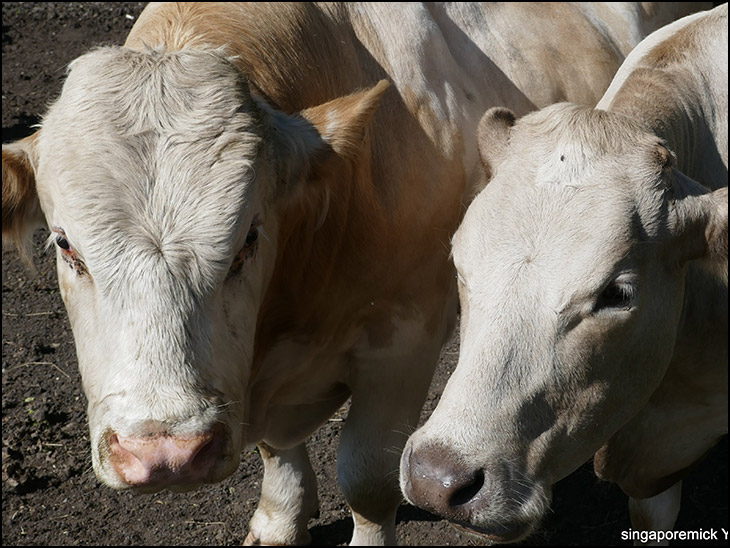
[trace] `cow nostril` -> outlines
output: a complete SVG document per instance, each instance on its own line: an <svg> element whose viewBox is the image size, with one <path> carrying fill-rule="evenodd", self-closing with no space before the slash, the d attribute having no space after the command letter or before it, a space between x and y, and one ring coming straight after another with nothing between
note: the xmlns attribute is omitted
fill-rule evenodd
<svg viewBox="0 0 730 548"><path fill-rule="evenodd" d="M410 502L425 509L453 520L464 522L469 520L476 508L488 503L487 488L489 484L488 472L482 467L469 465L463 457L447 446L436 444L429 444L410 449L405 455L408 464L402 468L408 479L404 484L404 493Z"/></svg>
<svg viewBox="0 0 730 548"><path fill-rule="evenodd" d="M482 488L484 484L485 478L484 471L480 469L475 472L475 474L471 481L467 484L457 489L452 495L449 500L449 504L453 507L459 506L468 503L473 500Z"/></svg>
<svg viewBox="0 0 730 548"><path fill-rule="evenodd" d="M210 464L221 458L225 443L225 438L222 429L215 429L210 439L201 446L192 459L192 465L193 469L200 468Z"/></svg>
<svg viewBox="0 0 730 548"><path fill-rule="evenodd" d="M230 461L225 454L227 436L223 425L219 425L190 437L156 433L148 436L123 436L111 431L108 438L110 452L109 461L121 480L127 484L139 487L187 486L207 481L222 461Z"/></svg>

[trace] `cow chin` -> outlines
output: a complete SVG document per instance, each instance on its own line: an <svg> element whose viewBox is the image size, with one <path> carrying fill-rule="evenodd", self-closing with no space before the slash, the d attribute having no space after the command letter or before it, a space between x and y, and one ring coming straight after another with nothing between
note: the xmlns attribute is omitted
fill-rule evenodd
<svg viewBox="0 0 730 548"><path fill-rule="evenodd" d="M164 479L160 477L160 481L143 484L131 484L126 482L120 477L113 472L106 471L103 466L94 466L94 470L97 477L104 485L113 489L121 491L125 490L143 494L157 493L161 491L166 490L176 493L184 493L196 490L206 484L211 484L221 482L231 475L237 470L239 462L237 459L227 458L220 463L215 472L207 477L203 480L197 481L186 480L180 483L175 483L175 480L170 478Z"/></svg>
<svg viewBox="0 0 730 548"><path fill-rule="evenodd" d="M535 529L538 522L532 524L519 522L510 524L503 524L492 526L485 525L484 527L475 524L469 523L468 524L452 521L452 525L456 528L465 533L484 545L507 544L519 542L530 536Z"/></svg>

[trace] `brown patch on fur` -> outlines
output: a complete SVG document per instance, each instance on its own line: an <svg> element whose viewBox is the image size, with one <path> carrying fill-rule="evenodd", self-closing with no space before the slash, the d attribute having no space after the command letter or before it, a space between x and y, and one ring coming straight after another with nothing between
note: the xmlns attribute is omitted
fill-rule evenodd
<svg viewBox="0 0 730 548"><path fill-rule="evenodd" d="M83 261L74 253L70 254L62 251L61 255L63 259L67 264L76 274L80 276L84 275L88 273L87 269Z"/></svg>
<svg viewBox="0 0 730 548"><path fill-rule="evenodd" d="M399 163L389 165L375 154L378 129L371 126L354 157L338 156L326 171L315 165L301 198L284 203L279 213L279 249L273 275L259 318L256 343L258 358L286 332L318 342L349 340L362 325L386 325L394 310L412 309L427 318L439 317L436 310L454 275L448 259L450 238L459 220L464 177L458 162L442 161L429 170L386 156ZM424 173L432 174L439 185L431 186ZM453 180L452 188L445 194L442 186ZM424 160L431 166L439 157L435 155ZM376 338L381 342L388 338L380 331ZM384 168L390 169L389 177L383 178ZM431 198L436 191L440 197L437 201ZM327 207L326 216L322 216L322 207ZM452 174L448 178L437 170Z"/></svg>
<svg viewBox="0 0 730 548"><path fill-rule="evenodd" d="M35 229L45 223L36 192L35 175L30 156L32 148L40 132L36 133L11 145L4 145L2 152L2 235L4 241L8 241L15 245L21 257L26 264L32 265L28 249L30 236Z"/></svg>
<svg viewBox="0 0 730 548"><path fill-rule="evenodd" d="M168 51L192 47L221 48L248 77L254 91L275 107L290 114L364 87L368 82L357 77L360 73L351 61L358 57L349 25L344 20L341 7L320 8L308 3L278 3L275 10L268 4L247 3L244 7L234 3L194 3L180 2L148 7L141 15L124 44L140 51L163 44ZM321 67L320 78L311 79L312 67ZM329 70L334 65L338 70Z"/></svg>
<svg viewBox="0 0 730 548"><path fill-rule="evenodd" d="M685 62L688 55L698 47L696 38L697 33L694 30L694 25L691 24L672 35L671 39L662 41L647 53L643 61L646 66L654 67L656 69L662 69Z"/></svg>

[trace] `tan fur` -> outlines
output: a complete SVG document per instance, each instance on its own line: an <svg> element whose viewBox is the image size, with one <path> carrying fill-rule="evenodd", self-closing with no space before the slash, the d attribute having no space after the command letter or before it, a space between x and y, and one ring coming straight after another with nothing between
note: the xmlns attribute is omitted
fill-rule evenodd
<svg viewBox="0 0 730 548"><path fill-rule="evenodd" d="M721 109L705 111L700 107L708 102L721 104L727 101L727 87L714 86L709 83L727 79L726 45L719 31L727 25L727 11L721 8L687 17L660 30L634 51L622 66L608 91L597 107L623 113L666 141L668 148L673 151L678 159L677 167L711 189L717 189L727 184L728 137L727 113ZM707 150L718 152L708 156ZM716 29L708 35L708 29Z"/></svg>
<svg viewBox="0 0 730 548"><path fill-rule="evenodd" d="M224 47L226 52L250 79L254 89L276 108L292 113L349 93L354 89L363 87L368 83L351 60L357 57L348 26L343 20L341 27L333 26L327 12L310 3L277 3L275 8L266 3L250 3L206 2L152 3L141 15L127 39L125 45L139 50L160 45L172 50L188 47ZM313 67L338 66L339 70L321 70L320 77L312 80L309 69ZM335 21L339 17L340 7L332 6ZM327 40L312 40L311 36L327 36Z"/></svg>
<svg viewBox="0 0 730 548"><path fill-rule="evenodd" d="M4 145L2 152L2 232L3 240L12 243L17 249L22 259L28 266L32 266L32 261L29 254L30 238L32 231L46 223L38 201L36 189L34 172L31 158L33 145L39 134L36 133L12 145Z"/></svg>
<svg viewBox="0 0 730 548"><path fill-rule="evenodd" d="M455 279L448 244L475 190L482 185L476 142L478 116L500 102L522 113L563 98L593 104L620 62L645 32L645 17L636 4L362 3L151 3L138 19L123 48L101 48L73 62L62 94L45 119L37 189L47 216L64 229L88 269L80 273L60 263L59 276L74 332L88 398L93 462L100 479L116 488L126 487L118 465L109 462L108 432L123 429L123 436L145 436L149 421L189 436L209 432L211 420L232 432L225 445L235 453L243 443L267 443L267 475L249 543L289 544L305 539L312 494L303 498L295 480L312 483L304 467L303 441L352 394L351 409L339 449L340 481L356 521L352 544L395 543L394 513L400 500L393 474L405 432L414 425L441 347L456 321ZM216 459L206 477L213 482L230 472L237 459ZM552 18L558 28L525 25L526 18ZM130 351L106 355L106 340L116 340ZM577 56L563 56L567 36Z"/></svg>
<svg viewBox="0 0 730 548"><path fill-rule="evenodd" d="M433 262L427 258L434 252L446 258L448 238L457 225L464 187L463 168L457 158L445 159L442 152L412 136L421 132L403 112L403 104L397 94L380 86L373 90L373 101L384 94L374 115L373 127L389 127L395 131L377 131L367 138L370 150L352 161L319 166L320 171L335 170L322 181L314 181L315 193L287 206L280 229L280 253L269 293L273 315L263 313L259 338L266 341L268 328L275 333L306 326L321 338L341 329L348 332L350 321L365 322L356 311L372 300L371 296L391 286L385 302L431 299L428 284L410 290L407 296L395 297L398 285L419 266ZM243 8L226 3L198 5L183 3L174 5L154 6L144 12L127 40L127 46L141 48L163 43L169 48L220 46L248 74L254 89L275 106L289 113L313 105L321 105L301 112L318 128L327 124L320 113L331 110L324 104L385 75L376 65L364 59L348 29L346 12L333 5L321 10L305 4L277 4L277 9L252 4ZM337 99L336 108L342 110L342 126L359 115L344 99ZM322 71L323 78L313 81L303 69L310 66L338 66L338 71ZM428 279L443 284L449 278L447 262L442 262ZM412 227L422 223L428 218L431 229L422 233L422 243L412 241ZM354 294L351 290L351 279L367 270L367 285ZM354 135L351 142L337 141L345 156L352 156L360 138ZM362 115L373 116L370 100L362 104ZM410 167L402 158L418 158L419 168ZM429 172L428 184L424 187L419 173ZM328 35L328 40L309 40L311 35ZM327 214L322 224L321 210L327 204ZM306 32L307 36L289 33L291 29ZM286 295L286 306L274 302ZM330 308L330 302L342 302L342 307ZM395 128L390 125L394 117L400 120ZM331 22L342 19L341 28ZM349 102L357 105L356 95Z"/></svg>

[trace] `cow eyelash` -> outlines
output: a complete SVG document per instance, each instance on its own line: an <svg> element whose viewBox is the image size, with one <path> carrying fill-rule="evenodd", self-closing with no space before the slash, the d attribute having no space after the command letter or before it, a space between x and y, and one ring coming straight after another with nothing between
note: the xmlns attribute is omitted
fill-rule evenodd
<svg viewBox="0 0 730 548"><path fill-rule="evenodd" d="M593 308L593 314L604 310L629 310L634 307L637 295L637 288L633 283L617 280L612 280L601 292Z"/></svg>
<svg viewBox="0 0 730 548"><path fill-rule="evenodd" d="M255 220L251 224L243 246L234 259L229 270L228 278L229 277L236 274L242 269L244 263L255 254L260 235L265 237L259 221Z"/></svg>
<svg viewBox="0 0 730 548"><path fill-rule="evenodd" d="M63 250L66 251L70 252L71 250L71 246L67 239L62 235L60 234L56 234L55 241L57 246Z"/></svg>
<svg viewBox="0 0 730 548"><path fill-rule="evenodd" d="M65 232L62 228L58 227L53 227L52 231L49 237L46 242L45 249L47 249L54 245L58 246L63 252L68 253L72 253L74 250L66 236Z"/></svg>
<svg viewBox="0 0 730 548"><path fill-rule="evenodd" d="M87 273L87 269L85 264L67 238L64 230L59 227L55 227L47 242L47 248L54 244L60 249L62 258L67 264L77 275L81 276Z"/></svg>
<svg viewBox="0 0 730 548"><path fill-rule="evenodd" d="M259 234L259 230L258 225L252 224L246 237L244 249L250 248L255 244L258 239Z"/></svg>

